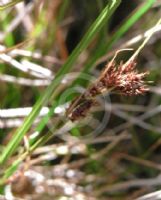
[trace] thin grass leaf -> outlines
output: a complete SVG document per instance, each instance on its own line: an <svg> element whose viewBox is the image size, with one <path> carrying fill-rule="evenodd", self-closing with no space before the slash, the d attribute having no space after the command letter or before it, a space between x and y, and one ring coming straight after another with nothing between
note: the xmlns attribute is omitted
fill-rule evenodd
<svg viewBox="0 0 161 200"><path fill-rule="evenodd" d="M25 120L22 126L16 131L11 140L2 153L0 157L0 162L1 164L5 162L13 153L17 148L23 137L27 132L31 126L32 126L33 122L39 113L42 106L46 103L47 103L49 98L56 88L61 81L64 75L69 72L72 68L76 60L83 50L85 50L96 35L105 24L116 8L117 8L121 1L119 0L111 0L106 6L95 21L91 26L81 41L71 54L66 62L57 74L55 78L52 82L50 86L46 89L44 93L39 99L34 106L33 109L30 114Z"/></svg>
<svg viewBox="0 0 161 200"><path fill-rule="evenodd" d="M4 5L2 5L0 6L0 10L3 10L13 6L22 1L23 0L14 0L16 1L12 1Z"/></svg>

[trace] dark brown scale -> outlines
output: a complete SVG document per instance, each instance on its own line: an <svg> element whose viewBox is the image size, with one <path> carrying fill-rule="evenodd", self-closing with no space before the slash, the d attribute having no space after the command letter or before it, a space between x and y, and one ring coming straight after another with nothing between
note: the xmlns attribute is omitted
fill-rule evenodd
<svg viewBox="0 0 161 200"><path fill-rule="evenodd" d="M71 113L69 116L69 117L71 121L75 121L79 119L80 118L85 117L90 108L92 107L94 103L92 99L90 100L86 100L85 98L84 102L83 102L76 107Z"/></svg>
<svg viewBox="0 0 161 200"><path fill-rule="evenodd" d="M96 84L91 87L89 89L85 94L85 97L88 98L94 97L98 95L99 93L100 95L100 91L99 88Z"/></svg>

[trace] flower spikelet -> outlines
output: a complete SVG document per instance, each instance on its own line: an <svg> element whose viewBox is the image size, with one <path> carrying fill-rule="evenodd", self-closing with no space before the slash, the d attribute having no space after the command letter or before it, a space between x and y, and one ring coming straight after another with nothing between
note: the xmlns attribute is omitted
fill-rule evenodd
<svg viewBox="0 0 161 200"><path fill-rule="evenodd" d="M78 97L76 97L67 110L67 114L69 118L73 121L74 121L86 116L86 115L91 108L91 107L95 105L96 100L96 96L100 95L106 92L114 92L118 94L129 96L133 96L143 94L149 90L146 85L144 79L148 72L143 73L139 73L136 69L136 63L135 61L131 61L126 64L122 62L117 66L115 62L113 61L107 64L97 80L81 95Z"/></svg>
<svg viewBox="0 0 161 200"><path fill-rule="evenodd" d="M124 64L121 62L117 67L115 63L114 64L105 66L107 67L105 71L102 74L102 76L99 81L104 85L104 90L111 90L114 92L124 95L129 96L143 94L147 91L148 91L148 87L147 89L144 79L148 72L142 73L137 73L139 72L135 69L136 65L136 62L132 61L127 65L129 66L124 67Z"/></svg>

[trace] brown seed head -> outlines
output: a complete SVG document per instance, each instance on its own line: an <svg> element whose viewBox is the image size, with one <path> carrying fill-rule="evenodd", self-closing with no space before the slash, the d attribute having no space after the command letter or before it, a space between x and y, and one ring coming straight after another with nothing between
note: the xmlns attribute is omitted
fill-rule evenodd
<svg viewBox="0 0 161 200"><path fill-rule="evenodd" d="M137 95L145 93L148 89L145 84L145 81L143 80L148 73L147 72L143 73L139 73L137 72L139 71L135 70L136 62L133 61L125 68L122 62L118 67L114 64L110 65L107 65L106 71L102 73L102 76L99 81L106 87L106 90L111 89L115 92L120 93L124 95L132 96L133 95Z"/></svg>
<svg viewBox="0 0 161 200"><path fill-rule="evenodd" d="M134 61L129 62L128 65L124 65L122 61L118 66L112 61L113 62L109 62L95 83L90 86L83 94L75 99L71 104L67 110L67 114L69 118L73 121L74 121L86 116L88 112L93 105L95 105L95 97L105 92L112 91L122 95L131 96L136 95L143 94L148 91L148 89L145 83L144 79L148 72L142 73L137 73L139 72L135 69L136 65L136 62Z"/></svg>

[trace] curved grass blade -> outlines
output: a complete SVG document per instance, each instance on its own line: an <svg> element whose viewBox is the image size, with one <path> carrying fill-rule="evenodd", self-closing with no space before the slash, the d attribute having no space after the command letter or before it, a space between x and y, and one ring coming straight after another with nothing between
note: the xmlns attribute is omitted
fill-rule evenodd
<svg viewBox="0 0 161 200"><path fill-rule="evenodd" d="M43 95L39 98L28 117L26 118L22 126L16 131L11 140L2 153L0 157L0 162L1 164L5 162L14 152L17 148L23 137L27 132L31 126L32 126L33 122L39 113L42 107L45 103L47 103L49 98L56 88L57 86L61 81L64 75L69 72L72 68L74 63L83 50L85 50L96 35L101 29L105 24L116 8L117 8L121 1L119 0L111 0L102 11L98 17L91 26L83 38L77 46L73 51L66 62L58 72L55 78L50 85L45 91Z"/></svg>

